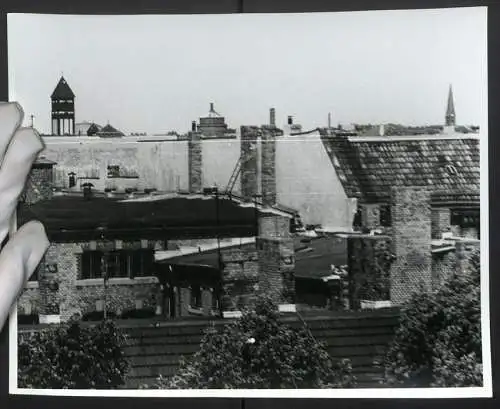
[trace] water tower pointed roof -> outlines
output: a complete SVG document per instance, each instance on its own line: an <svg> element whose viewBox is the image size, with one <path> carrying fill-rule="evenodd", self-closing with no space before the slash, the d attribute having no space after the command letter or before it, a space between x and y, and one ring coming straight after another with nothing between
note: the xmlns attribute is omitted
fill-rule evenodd
<svg viewBox="0 0 500 409"><path fill-rule="evenodd" d="M75 97L75 95L71 89L67 82L63 76L62 75L50 98L71 99Z"/></svg>

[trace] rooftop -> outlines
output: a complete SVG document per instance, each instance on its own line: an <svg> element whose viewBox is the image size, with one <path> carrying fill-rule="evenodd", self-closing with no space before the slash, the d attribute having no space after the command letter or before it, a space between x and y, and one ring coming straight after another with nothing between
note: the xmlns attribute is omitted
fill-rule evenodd
<svg viewBox="0 0 500 409"><path fill-rule="evenodd" d="M320 278L325 277L331 274L331 265L340 266L347 264L347 254L346 239L332 236L327 236L315 238L306 238L298 236L294 238L295 257L296 259L295 266L295 277L300 278ZM211 249L194 253L176 256L165 259L159 261L160 264L183 265L194 265L214 268L218 267L218 248L211 248ZM254 242L247 242L243 244L237 244L231 247L237 247L243 249L249 249L256 246ZM231 248L229 246L225 246L225 249Z"/></svg>
<svg viewBox="0 0 500 409"><path fill-rule="evenodd" d="M334 136L324 129L320 131L326 149L339 176L348 197L370 202L383 202L388 200L392 186L429 186L434 201L461 202L479 203L480 175L479 139L477 135L435 135L396 137L350 137Z"/></svg>
<svg viewBox="0 0 500 409"><path fill-rule="evenodd" d="M51 96L52 99L72 99L76 96L75 95L67 83L64 77L61 77Z"/></svg>
<svg viewBox="0 0 500 409"><path fill-rule="evenodd" d="M101 129L97 131L97 135L101 137L121 137L125 134L115 128L109 124L108 124Z"/></svg>
<svg viewBox="0 0 500 409"><path fill-rule="evenodd" d="M228 237L247 237L256 235L256 208L242 206L238 203L226 198L220 198L217 205L214 197L188 196L167 197L154 200L127 200L95 196L87 200L81 195L60 195L48 200L38 202L32 205L20 204L18 210L18 220L20 225L32 219L40 220L45 225L50 241L59 241L95 240L101 238L103 228L106 239L138 239L139 234L144 239L193 238L214 237L218 234Z"/></svg>

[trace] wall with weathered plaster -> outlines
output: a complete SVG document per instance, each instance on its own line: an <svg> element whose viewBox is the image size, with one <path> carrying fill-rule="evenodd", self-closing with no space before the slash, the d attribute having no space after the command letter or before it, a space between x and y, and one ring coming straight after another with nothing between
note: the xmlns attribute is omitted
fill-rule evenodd
<svg viewBox="0 0 500 409"><path fill-rule="evenodd" d="M351 230L356 204L347 197L320 138L319 132L311 134L296 136L286 136L278 137L276 145L276 159L277 197L278 203L298 209L305 224L321 224L326 228L342 230Z"/></svg>

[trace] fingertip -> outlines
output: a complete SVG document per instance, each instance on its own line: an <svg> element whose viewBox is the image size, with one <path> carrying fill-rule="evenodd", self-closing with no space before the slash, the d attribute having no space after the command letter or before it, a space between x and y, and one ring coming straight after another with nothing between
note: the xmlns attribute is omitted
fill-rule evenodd
<svg viewBox="0 0 500 409"><path fill-rule="evenodd" d="M10 102L4 102L0 103L0 115L2 115L2 119L11 119L12 123L18 124L16 128L20 127L24 119L24 111L20 103L16 101Z"/></svg>
<svg viewBox="0 0 500 409"><path fill-rule="evenodd" d="M28 127L20 127L16 132L14 136L14 142L17 144L22 144L25 151L28 155L37 154L41 152L45 147L42 139L38 132L34 128Z"/></svg>

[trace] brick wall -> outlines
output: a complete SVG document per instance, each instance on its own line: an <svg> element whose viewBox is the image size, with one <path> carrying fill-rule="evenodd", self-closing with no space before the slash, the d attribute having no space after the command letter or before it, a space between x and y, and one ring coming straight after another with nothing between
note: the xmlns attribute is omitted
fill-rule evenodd
<svg viewBox="0 0 500 409"><path fill-rule="evenodd" d="M242 248L233 248L221 251L221 256L224 267L222 275L223 289L223 298L222 307L224 311L230 311L241 310L242 308L251 304L254 296L257 293L259 280L259 266L256 246L246 246Z"/></svg>
<svg viewBox="0 0 500 409"><path fill-rule="evenodd" d="M54 183L54 173L52 165L37 166L37 164L35 164L32 169L24 191L24 199L26 203L33 204L41 200L46 200L52 198Z"/></svg>
<svg viewBox="0 0 500 409"><path fill-rule="evenodd" d="M240 176L241 188L241 194L244 199L251 201L258 193L258 140L260 137L261 132L260 128L252 126L241 126L241 155L242 159Z"/></svg>
<svg viewBox="0 0 500 409"><path fill-rule="evenodd" d="M391 273L391 301L396 305L405 303L413 293L422 286L429 291L432 286L432 276L431 265L432 261L431 234L431 218L430 195L428 189L417 187L395 187L392 192L391 215L392 221L393 249L396 259L392 266Z"/></svg>
<svg viewBox="0 0 500 409"><path fill-rule="evenodd" d="M259 288L260 292L268 295L278 303L295 303L295 288L294 271L295 261L293 240L290 236L289 229L290 218L273 214L262 214L259 219L259 235L257 243L259 262Z"/></svg>
<svg viewBox="0 0 500 409"><path fill-rule="evenodd" d="M203 183L202 166L202 157L201 134L198 132L191 132L189 136L188 145L188 159L189 191L192 193L200 192L203 188L202 183Z"/></svg>
<svg viewBox="0 0 500 409"><path fill-rule="evenodd" d="M437 291L445 282L453 274L457 271L457 259L455 250L452 250L433 254L432 261L432 287L433 291Z"/></svg>
<svg viewBox="0 0 500 409"><path fill-rule="evenodd" d="M460 240L457 240L455 244L456 248L456 252L457 270L462 273L467 273L471 267L470 262L470 258L475 252L479 252L480 248L480 240L474 239L464 238Z"/></svg>
<svg viewBox="0 0 500 409"><path fill-rule="evenodd" d="M373 236L364 235L360 236L350 236L347 240L348 271L349 277L349 291L350 309L360 309L362 300L375 301L382 301L389 300L390 296L390 273L393 260L385 256L389 256L392 246L390 238L386 236Z"/></svg>
<svg viewBox="0 0 500 409"><path fill-rule="evenodd" d="M433 208L431 213L432 217L432 239L441 239L442 233L446 232L451 231L451 213L449 208Z"/></svg>
<svg viewBox="0 0 500 409"><path fill-rule="evenodd" d="M381 226L380 219L380 205L376 204L361 204L359 205L361 212L362 222L362 226L368 229L375 229Z"/></svg>
<svg viewBox="0 0 500 409"><path fill-rule="evenodd" d="M144 308L149 307L156 307L162 300L159 284L156 277L118 278L112 278L108 280L107 290L105 292L103 279L80 280L80 260L83 249L90 248L89 243L51 243L44 260L40 273L38 286L33 282L29 283L21 296L18 306L19 313L24 313L28 309L34 309L41 314L60 314L63 321L67 320L75 314L83 314L97 310L99 305L103 304L105 297L108 310L118 314L129 309L135 309L137 300L140 300ZM135 243L123 243L123 247L141 248L141 242ZM58 306L58 311L54 311L48 307L54 303ZM49 284L53 281L58 282L57 290ZM154 247L160 243L151 242L147 245ZM53 272L46 266L52 266Z"/></svg>

